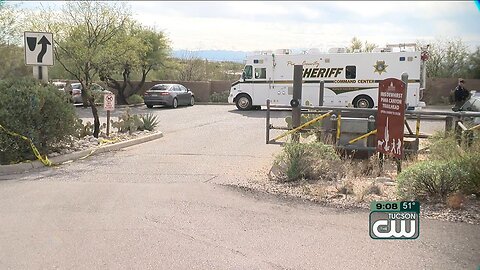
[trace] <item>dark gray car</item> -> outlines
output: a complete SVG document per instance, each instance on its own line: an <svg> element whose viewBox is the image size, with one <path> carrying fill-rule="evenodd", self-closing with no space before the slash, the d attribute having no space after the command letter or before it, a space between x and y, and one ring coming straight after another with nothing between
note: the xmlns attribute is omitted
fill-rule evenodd
<svg viewBox="0 0 480 270"><path fill-rule="evenodd" d="M182 85L178 84L157 84L145 92L144 97L144 102L148 108L152 108L155 105L164 105L176 108L181 105L186 105L193 106L195 102L194 95L190 90Z"/></svg>

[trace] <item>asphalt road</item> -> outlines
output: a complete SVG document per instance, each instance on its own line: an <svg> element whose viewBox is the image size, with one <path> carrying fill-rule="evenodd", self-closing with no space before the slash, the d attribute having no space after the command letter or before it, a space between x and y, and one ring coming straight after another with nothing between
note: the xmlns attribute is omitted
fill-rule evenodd
<svg viewBox="0 0 480 270"><path fill-rule="evenodd" d="M415 240L371 240L368 234L368 212L339 210L305 202L234 188L228 184L255 179L261 176L272 160L272 155L280 150L279 145L265 145L264 140L264 112L255 111L242 113L235 111L233 106L198 106L175 109L156 109L134 108L135 112L153 112L159 116L163 138L112 153L103 154L52 169L44 169L20 175L0 176L0 231L0 269L476 269L480 264L480 226L422 219L419 238ZM80 115L88 116L88 110L78 109ZM280 122L283 111L275 114Z"/></svg>

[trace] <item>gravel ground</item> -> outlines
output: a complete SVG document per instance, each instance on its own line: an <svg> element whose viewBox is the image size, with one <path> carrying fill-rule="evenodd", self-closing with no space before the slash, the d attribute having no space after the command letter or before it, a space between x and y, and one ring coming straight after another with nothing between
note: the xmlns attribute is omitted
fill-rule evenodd
<svg viewBox="0 0 480 270"><path fill-rule="evenodd" d="M61 155L89 149L93 149L92 150L101 145L108 144L112 144L137 138L145 136L156 133L156 131L136 131L131 134L127 133L120 133L112 132L109 137L102 133L100 134L99 138L96 138L91 135L88 135L82 138L70 137L71 142L67 143L63 143L60 145L53 148L57 149L47 155L50 157L53 157Z"/></svg>
<svg viewBox="0 0 480 270"><path fill-rule="evenodd" d="M279 182L273 179L269 175L272 167L266 167L256 173L256 178L247 182L236 183L232 185L242 188L254 190L277 195L297 198L318 203L327 206L344 209L370 209L370 201L396 201L396 182L391 177L363 178L344 179L340 182L302 181L293 183ZM445 220L453 222L464 222L470 224L480 225L480 200L475 195L466 198L461 209L451 209L444 203L427 203L423 202L421 205L421 216L428 219ZM342 194L339 189L349 182L352 184L353 194ZM367 188L373 184L381 191L378 194L366 192Z"/></svg>

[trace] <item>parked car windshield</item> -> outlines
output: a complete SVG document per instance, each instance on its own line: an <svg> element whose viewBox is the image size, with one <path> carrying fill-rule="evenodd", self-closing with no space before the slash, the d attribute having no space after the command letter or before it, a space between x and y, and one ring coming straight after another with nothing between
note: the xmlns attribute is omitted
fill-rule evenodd
<svg viewBox="0 0 480 270"><path fill-rule="evenodd" d="M166 90L170 87L167 85L156 85L152 87L151 90Z"/></svg>
<svg viewBox="0 0 480 270"><path fill-rule="evenodd" d="M72 89L81 89L81 84L79 83L74 84L70 85L72 86Z"/></svg>

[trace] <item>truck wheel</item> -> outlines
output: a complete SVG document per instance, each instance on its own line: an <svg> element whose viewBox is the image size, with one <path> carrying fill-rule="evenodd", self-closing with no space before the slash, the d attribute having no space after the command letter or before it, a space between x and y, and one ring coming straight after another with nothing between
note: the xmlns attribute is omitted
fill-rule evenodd
<svg viewBox="0 0 480 270"><path fill-rule="evenodd" d="M356 97L355 97L353 101L353 106L356 108L373 108L374 104L373 100L368 96L366 95L360 95Z"/></svg>
<svg viewBox="0 0 480 270"><path fill-rule="evenodd" d="M249 95L243 94L241 95L239 95L236 100L236 107L240 110L244 111L246 110L250 110L252 107L252 101Z"/></svg>

